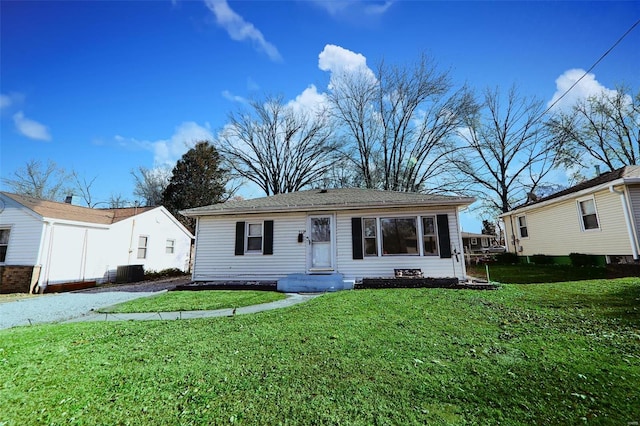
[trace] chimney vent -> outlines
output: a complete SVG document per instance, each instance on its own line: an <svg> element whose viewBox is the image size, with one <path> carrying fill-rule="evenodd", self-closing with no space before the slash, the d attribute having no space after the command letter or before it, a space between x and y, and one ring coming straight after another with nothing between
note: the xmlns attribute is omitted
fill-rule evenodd
<svg viewBox="0 0 640 426"><path fill-rule="evenodd" d="M66 197L64 202L67 204L72 204L73 196L74 195L69 195Z"/></svg>

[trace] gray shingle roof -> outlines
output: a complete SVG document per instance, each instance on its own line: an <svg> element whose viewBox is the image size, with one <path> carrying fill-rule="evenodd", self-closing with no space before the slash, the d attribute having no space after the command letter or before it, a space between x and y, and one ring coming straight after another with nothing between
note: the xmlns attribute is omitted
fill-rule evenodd
<svg viewBox="0 0 640 426"><path fill-rule="evenodd" d="M337 210L378 207L399 207L447 205L466 206L474 202L475 198L452 196L375 190L371 189L348 188L340 189L317 189L281 194L259 198L243 200L235 200L217 204L190 209L180 212L187 216L195 216L242 213L269 212Z"/></svg>

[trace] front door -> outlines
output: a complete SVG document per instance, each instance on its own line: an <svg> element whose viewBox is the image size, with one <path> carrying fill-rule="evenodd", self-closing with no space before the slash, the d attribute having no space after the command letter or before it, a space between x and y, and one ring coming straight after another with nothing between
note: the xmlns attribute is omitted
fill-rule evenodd
<svg viewBox="0 0 640 426"><path fill-rule="evenodd" d="M309 249L308 255L309 272L330 271L334 271L333 238L334 231L333 224L333 216L329 215L323 216L310 216L308 221Z"/></svg>

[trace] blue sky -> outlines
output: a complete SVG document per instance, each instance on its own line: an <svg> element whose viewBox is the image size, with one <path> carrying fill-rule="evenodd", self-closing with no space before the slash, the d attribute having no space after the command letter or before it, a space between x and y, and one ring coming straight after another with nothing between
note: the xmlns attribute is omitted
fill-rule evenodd
<svg viewBox="0 0 640 426"><path fill-rule="evenodd" d="M449 69L456 84L467 84L479 91L487 87L518 85L521 92L548 101L568 87L606 51L640 18L640 2L574 1L553 2L371 1L227 1L223 0L183 1L0 1L0 177L9 177L29 160L52 161L89 179L96 178L92 191L94 199L107 201L111 194L121 194L131 201L134 182L129 172L140 166L151 168L165 164L172 165L196 139L211 138L224 126L228 113L238 109L247 99L273 94L301 104L317 102L326 91L332 72L365 61L372 69L379 60L400 64L415 60L424 51L444 69ZM640 28L634 29L563 102L625 82L638 91L640 80ZM464 229L475 233L481 228L472 215L465 215ZM247 197L264 195L248 187L240 192Z"/></svg>

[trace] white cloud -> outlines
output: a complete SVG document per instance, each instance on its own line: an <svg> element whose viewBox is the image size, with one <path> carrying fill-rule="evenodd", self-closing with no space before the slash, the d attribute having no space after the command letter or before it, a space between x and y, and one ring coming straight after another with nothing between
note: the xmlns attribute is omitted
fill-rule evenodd
<svg viewBox="0 0 640 426"><path fill-rule="evenodd" d="M353 15L382 15L391 7L395 0L376 1L364 0L314 0L315 4L323 9L332 16L336 17L348 14Z"/></svg>
<svg viewBox="0 0 640 426"><path fill-rule="evenodd" d="M168 139L162 139L154 141L142 140L134 138L130 138L119 135L114 136L114 141L121 147L128 148L143 149L154 153L154 168L173 167L177 161L185 153L194 146L196 142L205 141L213 141L213 134L208 123L202 126L194 122L184 122L176 127L173 135Z"/></svg>
<svg viewBox="0 0 640 426"><path fill-rule="evenodd" d="M607 88L597 81L594 73L589 73L560 100L554 105L553 110L562 110L569 109L579 101L594 95L598 95L602 93L611 94L615 94L616 91ZM556 79L556 91L551 99L546 106L550 106L555 102L577 81L586 73L581 69L571 69L566 71Z"/></svg>
<svg viewBox="0 0 640 426"><path fill-rule="evenodd" d="M277 48L265 39L262 33L251 23L245 21L245 19L232 10L226 0L204 0L207 7L212 11L216 18L217 23L226 30L229 35L233 40L240 41L250 40L257 49L267 54L270 59L274 61L281 61L282 58Z"/></svg>
<svg viewBox="0 0 640 426"><path fill-rule="evenodd" d="M323 107L327 105L327 99L325 93L318 93L316 86L312 84L308 87L293 100L289 101L287 105L297 113L318 113Z"/></svg>
<svg viewBox="0 0 640 426"><path fill-rule="evenodd" d="M10 96L2 94L0 94L0 109L3 109L8 107L11 106L12 102L12 100Z"/></svg>
<svg viewBox="0 0 640 426"><path fill-rule="evenodd" d="M204 127L194 122L184 122L176 128L174 133L170 139L156 141L152 143L154 154L154 164L157 166L173 166L181 156L194 146L196 142L203 141L213 141L213 135L207 122Z"/></svg>
<svg viewBox="0 0 640 426"><path fill-rule="evenodd" d="M49 141L51 140L51 136L47 127L44 125L34 120L25 117L23 112L20 111L13 115L14 124L19 133L28 138L38 140Z"/></svg>
<svg viewBox="0 0 640 426"><path fill-rule="evenodd" d="M375 75L367 65L365 56L336 45L328 44L319 55L319 60L318 65L320 69L331 73L331 81L345 74L356 73L361 73L363 77L376 81ZM329 88L332 88L331 82Z"/></svg>
<svg viewBox="0 0 640 426"><path fill-rule="evenodd" d="M247 100L243 97L238 95L234 95L234 94L227 90L222 91L222 96L226 99L233 102L242 103L247 103Z"/></svg>

